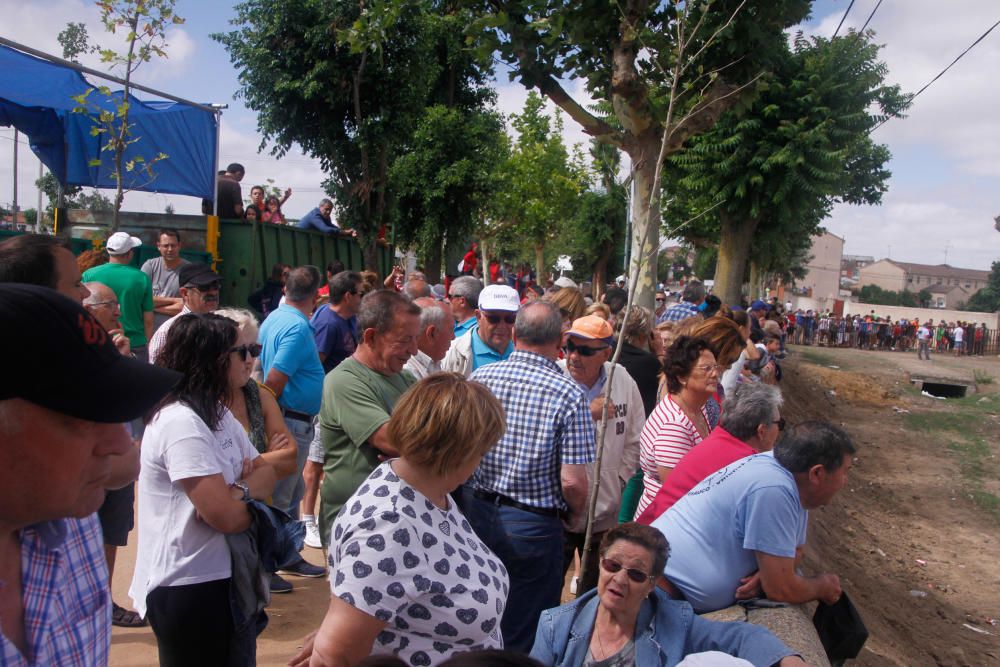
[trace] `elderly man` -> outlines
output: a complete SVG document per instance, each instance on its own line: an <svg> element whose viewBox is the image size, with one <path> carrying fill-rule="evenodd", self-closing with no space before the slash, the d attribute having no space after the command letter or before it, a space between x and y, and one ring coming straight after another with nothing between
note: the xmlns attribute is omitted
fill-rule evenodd
<svg viewBox="0 0 1000 667"><path fill-rule="evenodd" d="M719 424L711 434L682 457L653 500L635 521L646 525L650 524L705 478L728 465L753 454L771 451L785 423L779 413L783 400L777 387L762 383L740 383L726 398Z"/></svg>
<svg viewBox="0 0 1000 667"><path fill-rule="evenodd" d="M623 366L617 365L611 381L610 403L605 404L605 389L613 366L609 360L612 352L613 332L610 324L598 316L585 316L574 321L568 333L564 349L565 358L557 364L585 393L596 428L606 407L608 413L591 550L584 555L585 532L566 531L563 559L564 573L572 564L575 552L579 551L585 563L583 579L576 584L578 594L596 587L598 578L599 548L604 532L617 525L624 486L638 469L640 437L645 420L642 398L635 382ZM594 471L592 465L588 469L588 478L593 479Z"/></svg>
<svg viewBox="0 0 1000 667"><path fill-rule="evenodd" d="M318 296L320 273L315 266L302 266L291 269L285 283L285 300L262 324L259 335L262 351L260 359L265 388L276 397L287 427L295 440L297 449L295 473L275 484L272 502L274 506L297 518L305 487L302 475L314 433L313 418L319 411L324 372L309 321ZM317 567L300 558L296 563L281 568L283 572L308 577L323 577L326 572L324 568ZM275 575L272 579L272 587L288 591L288 584Z"/></svg>
<svg viewBox="0 0 1000 667"><path fill-rule="evenodd" d="M479 368L470 378L487 386L503 405L507 419L506 431L495 448L485 455L475 472L462 488L462 507L475 531L503 562L510 576L510 591L501 624L505 648L527 653L531 649L540 612L558 605L562 588L563 518L573 530L580 531L586 516L587 466L594 461L594 425L584 392L573 379L567 378L557 364L562 338L562 319L557 305L540 301L529 304L518 313L514 331L515 351L508 359Z"/></svg>
<svg viewBox="0 0 1000 667"><path fill-rule="evenodd" d="M402 367L417 350L417 342L420 331L420 308L393 290L376 290L364 297L358 314L359 344L355 353L327 375L323 384L323 397L319 423L325 455L320 505L320 530L322 543L328 546L330 526L343 505L377 466L381 458L397 456L398 452L387 436L389 417L398 399L416 380Z"/></svg>
<svg viewBox="0 0 1000 667"><path fill-rule="evenodd" d="M206 264L189 262L180 268L178 279L183 306L178 314L164 322L154 334L149 346L149 360L154 364L163 347L170 329L179 317L189 313L209 313L219 308L219 302L222 278Z"/></svg>
<svg viewBox="0 0 1000 667"><path fill-rule="evenodd" d="M118 547L126 547L128 534L134 526L134 481L119 489L109 490L98 512L104 540L104 550L109 570L109 583L113 577ZM113 343L121 354L131 356L128 339L124 335L119 323L120 309L117 297L109 288L101 283L92 282L85 285L91 294L83 300L83 305L111 337ZM112 601L112 624L121 627L140 627L146 625L146 621L135 612L122 607Z"/></svg>
<svg viewBox="0 0 1000 667"><path fill-rule="evenodd" d="M352 236L357 236L356 231L343 229L332 221L333 202L328 197L321 200L318 206L302 217L297 224L297 228L302 229L317 231L327 234L339 234L343 232Z"/></svg>
<svg viewBox="0 0 1000 667"><path fill-rule="evenodd" d="M0 244L0 283L10 282L32 284L52 288L79 303L90 293L81 283L81 275L76 260L66 240L60 237L37 234L24 234L7 239Z"/></svg>
<svg viewBox="0 0 1000 667"><path fill-rule="evenodd" d="M150 259L143 263L141 271L149 277L152 283L154 310L154 332L166 321L179 313L183 306L183 299L180 294L179 269L189 261L180 257L181 244L179 231L172 228L164 228L158 231L157 246L160 256Z"/></svg>
<svg viewBox="0 0 1000 667"><path fill-rule="evenodd" d="M141 360L149 361L147 344L153 333L153 313L154 307L152 285L149 277L141 271L131 265L135 248L141 245L141 240L124 232L116 232L109 237L106 244L106 250L109 256L109 263L91 268L84 273L83 280L87 282L101 282L113 290L119 300L121 311L121 323L125 333L129 339L133 354Z"/></svg>
<svg viewBox="0 0 1000 667"><path fill-rule="evenodd" d="M453 318L449 304L429 297L424 297L414 300L421 310L420 323L420 334L417 341L418 351L404 366L418 381L428 375L442 370L440 364L454 339Z"/></svg>
<svg viewBox="0 0 1000 667"><path fill-rule="evenodd" d="M483 287L481 282L470 276L462 276L451 282L448 292L448 297L455 321L454 333L456 340L468 332L476 323L476 317L479 297Z"/></svg>
<svg viewBox="0 0 1000 667"><path fill-rule="evenodd" d="M796 572L797 555L805 542L809 510L827 505L846 482L855 448L847 434L827 422L807 422L792 428L772 451L737 460L703 480L652 524L668 538L672 554L665 570L663 588L676 597L683 596L699 614L720 609L763 592L770 600L795 604L821 600L831 605L842 595L838 576L827 573L805 578Z"/></svg>
<svg viewBox="0 0 1000 667"><path fill-rule="evenodd" d="M667 321L680 321L692 316L699 314L698 306L704 301L705 295L705 290L704 286L701 282L694 280L690 280L685 285L681 295L681 299L678 303L671 306L664 311L662 315L657 317L657 324Z"/></svg>
<svg viewBox="0 0 1000 667"><path fill-rule="evenodd" d="M411 273L408 277L402 288L402 292L409 298L414 301L419 298L431 296L431 288L424 278L416 277Z"/></svg>
<svg viewBox="0 0 1000 667"><path fill-rule="evenodd" d="M491 285L482 290L478 298L478 312L475 325L467 332L453 341L441 365L443 371L456 372L468 377L480 367L509 358L514 349L512 338L513 329L520 303L516 290L505 285Z"/></svg>
<svg viewBox="0 0 1000 667"><path fill-rule="evenodd" d="M136 479L138 468L133 441L121 425L153 408L179 379L178 374L120 355L103 327L76 302L43 286L2 284L0 290L0 347L19 352L11 356L0 389L0 579L5 583L0 588L0 665L104 665L109 661L111 607L108 575L96 511L105 499L105 491ZM110 479L124 457L132 461L128 475L118 480ZM39 373L40 359L53 372Z"/></svg>

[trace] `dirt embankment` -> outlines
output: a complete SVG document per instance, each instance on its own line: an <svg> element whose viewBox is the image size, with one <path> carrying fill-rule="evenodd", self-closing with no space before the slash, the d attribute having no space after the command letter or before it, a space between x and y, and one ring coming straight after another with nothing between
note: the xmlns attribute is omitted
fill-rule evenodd
<svg viewBox="0 0 1000 667"><path fill-rule="evenodd" d="M920 433L914 415L947 413L950 406L924 398L910 390L901 369L879 363L871 366L853 364L864 373L835 369L804 362L794 352L784 365L785 415L792 423L809 419L828 419L848 430L859 448L849 483L829 507L813 512L806 567L814 572L836 572L866 621L871 636L856 665L1000 665L1000 628L991 620L1000 617L1000 522L995 511L974 501L983 498L968 492L967 485L996 474L998 393L987 399L994 410L980 409L968 432L986 444L986 454L972 462L980 467L971 470L961 451L938 432ZM838 356L830 361L847 365L856 359Z"/></svg>

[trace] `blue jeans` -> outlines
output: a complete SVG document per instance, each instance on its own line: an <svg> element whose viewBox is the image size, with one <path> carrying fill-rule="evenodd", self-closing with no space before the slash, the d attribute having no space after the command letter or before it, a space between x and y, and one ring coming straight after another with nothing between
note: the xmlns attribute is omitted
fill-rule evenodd
<svg viewBox="0 0 1000 667"><path fill-rule="evenodd" d="M562 520L557 517L548 517L475 498L470 487L462 487L463 511L477 535L501 559L508 571L510 586L501 626L505 649L529 653L532 647L540 614L544 610L559 606L563 580L562 564L563 536Z"/></svg>
<svg viewBox="0 0 1000 667"><path fill-rule="evenodd" d="M272 495L272 505L277 508L283 510L295 519L299 518L299 506L304 493L304 483L302 474L313 437L314 430L312 422L307 422L297 419L285 417L285 422L296 443L297 452L295 473L277 482Z"/></svg>

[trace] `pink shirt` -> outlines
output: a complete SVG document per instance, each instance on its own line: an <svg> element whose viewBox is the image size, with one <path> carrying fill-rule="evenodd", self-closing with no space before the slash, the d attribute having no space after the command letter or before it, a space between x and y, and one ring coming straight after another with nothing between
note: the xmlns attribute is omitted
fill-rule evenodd
<svg viewBox="0 0 1000 667"><path fill-rule="evenodd" d="M636 511L638 517L654 499L662 484L657 469L661 467L674 468L689 450L703 440L697 429L678 404L668 395L656 407L645 424L640 439L640 467L643 472L644 490ZM707 423L707 415L703 406L702 411Z"/></svg>
<svg viewBox="0 0 1000 667"><path fill-rule="evenodd" d="M755 449L730 434L718 425L708 437L688 452L676 466L653 500L635 520L639 523L649 525L660 516L689 491L707 477L731 463L750 455L758 453Z"/></svg>

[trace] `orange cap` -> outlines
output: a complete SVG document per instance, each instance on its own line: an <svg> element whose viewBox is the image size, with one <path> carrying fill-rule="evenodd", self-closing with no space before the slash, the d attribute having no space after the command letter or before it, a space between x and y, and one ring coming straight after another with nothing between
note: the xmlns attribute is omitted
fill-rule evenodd
<svg viewBox="0 0 1000 667"><path fill-rule="evenodd" d="M603 340L610 343L613 335L611 324L602 318L595 315L590 315L579 318L573 322L571 329L568 332L569 335L592 340Z"/></svg>

